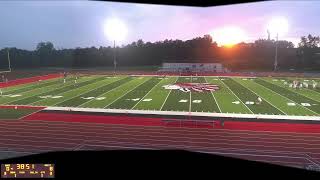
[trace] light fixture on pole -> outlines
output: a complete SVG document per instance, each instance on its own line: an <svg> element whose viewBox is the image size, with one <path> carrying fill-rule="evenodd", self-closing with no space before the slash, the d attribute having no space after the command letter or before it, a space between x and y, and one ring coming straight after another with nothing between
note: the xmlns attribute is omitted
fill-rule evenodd
<svg viewBox="0 0 320 180"><path fill-rule="evenodd" d="M108 39L112 41L114 46L113 47L114 49L113 54L114 76L116 73L117 62L116 55L116 41L119 42L124 40L126 36L128 31L126 26L121 20L114 18L113 19L109 19L104 26L104 32Z"/></svg>
<svg viewBox="0 0 320 180"><path fill-rule="evenodd" d="M288 31L288 22L286 18L282 17L276 17L272 18L270 22L269 22L267 26L268 31L268 35L270 33L276 33L275 51L274 68L273 66L274 71L278 70L278 36L284 36Z"/></svg>

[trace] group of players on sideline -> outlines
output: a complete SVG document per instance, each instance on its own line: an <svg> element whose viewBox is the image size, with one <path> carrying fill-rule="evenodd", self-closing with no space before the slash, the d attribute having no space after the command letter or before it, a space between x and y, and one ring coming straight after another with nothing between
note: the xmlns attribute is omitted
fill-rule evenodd
<svg viewBox="0 0 320 180"><path fill-rule="evenodd" d="M292 83L284 82L284 85L287 85L291 88L298 89L298 88L300 89L304 87L306 88L310 88L309 87L309 83L305 82L301 82L296 80L295 79ZM310 86L312 85L313 90L314 89L317 88L318 83L316 81L312 80L312 84Z"/></svg>

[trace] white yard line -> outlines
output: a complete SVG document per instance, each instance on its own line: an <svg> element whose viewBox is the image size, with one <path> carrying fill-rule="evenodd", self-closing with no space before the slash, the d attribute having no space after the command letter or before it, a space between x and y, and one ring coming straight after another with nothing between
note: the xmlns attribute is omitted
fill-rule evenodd
<svg viewBox="0 0 320 180"><path fill-rule="evenodd" d="M104 96L109 93L125 85L125 84L131 82L129 81L125 83L120 85L120 86L117 87L110 90L99 96L97 97L101 97ZM89 101L82 104L81 105L81 106L90 102L94 100L93 99ZM79 107L79 106L78 105L78 107Z"/></svg>
<svg viewBox="0 0 320 180"><path fill-rule="evenodd" d="M211 93L215 101L220 112L221 114L222 112L217 100L216 99L212 91ZM204 78L206 82L207 84L208 82L205 76Z"/></svg>
<svg viewBox="0 0 320 180"><path fill-rule="evenodd" d="M52 84L54 85L45 86L41 88L39 88L43 90L42 91L38 93L37 93L34 95L26 97L22 97L24 98L14 100L7 102L3 103L9 105L8 103L12 103L13 102L18 101L29 98L34 96L38 96L45 93L50 93L48 92L54 91L58 89L62 88L64 87L59 86L51 90L44 92L43 92L44 90L42 88L47 88L52 86L56 86L58 84ZM26 91L20 94L22 94L22 95L30 91L34 91L36 89L31 89L33 90ZM26 104L29 105L30 105L34 103L33 101L32 103ZM34 102L37 102L43 100L43 99L39 100ZM67 86L71 85L72 84L68 84ZM84 82L86 82L85 80Z"/></svg>
<svg viewBox="0 0 320 180"><path fill-rule="evenodd" d="M74 98L82 95L95 90L99 88L104 86L105 84L102 85L88 91L86 91L80 94L76 94L78 95L72 97L65 100L52 105L53 106L54 106L58 104L62 103ZM87 85L79 87L80 88L72 89L72 90L61 93L62 94L69 92L73 90L78 90L76 89L82 88L86 86L94 84L99 82L100 83L102 82L100 81L105 81L103 80L99 81L96 82L92 83L91 83ZM109 82L108 84L109 84L113 82Z"/></svg>
<svg viewBox="0 0 320 180"><path fill-rule="evenodd" d="M272 90L271 89L264 86L260 84L255 82L257 84L271 91L276 94L280 95L282 97L287 99L288 100L293 102L307 110L312 112L318 115L319 115L319 114L309 109L294 101L276 92ZM278 86L279 85L274 84L274 85ZM282 88L283 87L279 86L280 87ZM274 83L270 83L272 84Z"/></svg>
<svg viewBox="0 0 320 180"><path fill-rule="evenodd" d="M164 101L160 109L160 111L161 111L167 100L172 91L172 89L171 89ZM176 79L175 83L178 81L179 77L176 77Z"/></svg>
<svg viewBox="0 0 320 180"><path fill-rule="evenodd" d="M262 96L261 98L263 99L267 102L272 106L274 107L286 115L287 115L287 114L277 107L275 106L264 98ZM260 97L257 93L253 91L249 88L243 85L236 81L236 82L242 86L255 94L259 97Z"/></svg>
<svg viewBox="0 0 320 180"><path fill-rule="evenodd" d="M90 102L94 100L95 99L90 99L90 100L80 104L77 106L75 107L78 107ZM97 97L100 97L105 94L119 87L120 86L117 87L116 87L107 91ZM109 84L115 83L121 80L125 79L125 77L124 77L120 79L112 82L108 84L105 85L111 85ZM121 86L122 85L124 84L119 85Z"/></svg>
<svg viewBox="0 0 320 180"><path fill-rule="evenodd" d="M46 100L47 99L40 99L38 100L28 104L26 105L32 105L32 104ZM58 95L71 91L76 89L70 89L70 90L57 94ZM88 82L87 81L93 80L91 78L89 79L78 83ZM57 90L61 88L61 89L65 87L57 87L59 88L54 88L56 89L52 90L53 91ZM71 86L73 82L69 82L71 83L66 86ZM44 93L42 93L40 94L35 94L38 96L42 94ZM48 93L52 91L47 91L49 92L45 92ZM27 98L29 98L28 96Z"/></svg>
<svg viewBox="0 0 320 180"><path fill-rule="evenodd" d="M132 89L126 93L120 96L110 103L104 107L103 108L103 109L107 107L115 102L126 95L131 92L137 88L141 85L148 81L148 79L144 81L136 86Z"/></svg>
<svg viewBox="0 0 320 180"><path fill-rule="evenodd" d="M225 84L222 80L221 81L219 77L219 81L223 83L222 84L226 85L224 86L227 87L230 92L244 105L252 114L254 114L250 108L235 94L230 88L229 86Z"/></svg>
<svg viewBox="0 0 320 180"><path fill-rule="evenodd" d="M162 82L163 80L162 78L158 83L151 88L146 95L141 98L131 109L133 109L147 96L159 83L160 85L161 80Z"/></svg>

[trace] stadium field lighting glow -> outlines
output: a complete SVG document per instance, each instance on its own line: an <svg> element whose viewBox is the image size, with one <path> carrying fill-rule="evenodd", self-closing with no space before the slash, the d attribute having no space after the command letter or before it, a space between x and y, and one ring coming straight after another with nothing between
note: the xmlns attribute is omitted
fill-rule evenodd
<svg viewBox="0 0 320 180"><path fill-rule="evenodd" d="M115 18L114 18L107 20L104 26L104 32L107 38L112 41L118 41L116 42L122 41L126 38L128 31L127 27L126 26L123 21L120 20Z"/></svg>
<svg viewBox="0 0 320 180"><path fill-rule="evenodd" d="M287 19L284 17L275 17L271 19L267 25L267 29L269 30L272 35L272 36L276 36L278 34L280 36L284 36L288 31L289 27Z"/></svg>

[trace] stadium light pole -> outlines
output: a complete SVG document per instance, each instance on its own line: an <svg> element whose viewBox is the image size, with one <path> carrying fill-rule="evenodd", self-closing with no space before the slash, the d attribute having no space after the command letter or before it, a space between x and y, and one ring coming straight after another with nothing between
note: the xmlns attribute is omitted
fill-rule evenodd
<svg viewBox="0 0 320 180"><path fill-rule="evenodd" d="M9 48L7 51L8 62L9 68L9 72L11 72L11 64L9 52Z"/></svg>
<svg viewBox="0 0 320 180"><path fill-rule="evenodd" d="M275 56L274 67L274 71L276 71L278 67L278 32L277 34L276 38L276 42L275 46L276 44L275 51Z"/></svg>
<svg viewBox="0 0 320 180"><path fill-rule="evenodd" d="M114 18L112 18L107 21L106 22L104 26L104 32L108 39L112 41L114 46L113 45L114 52L113 56L114 72L114 76L116 73L117 62L116 57L116 41L119 42L125 39L126 36L128 31L126 26L120 19Z"/></svg>
<svg viewBox="0 0 320 180"><path fill-rule="evenodd" d="M114 41L114 59L113 57L114 61L114 75L116 75L116 50L115 39Z"/></svg>

